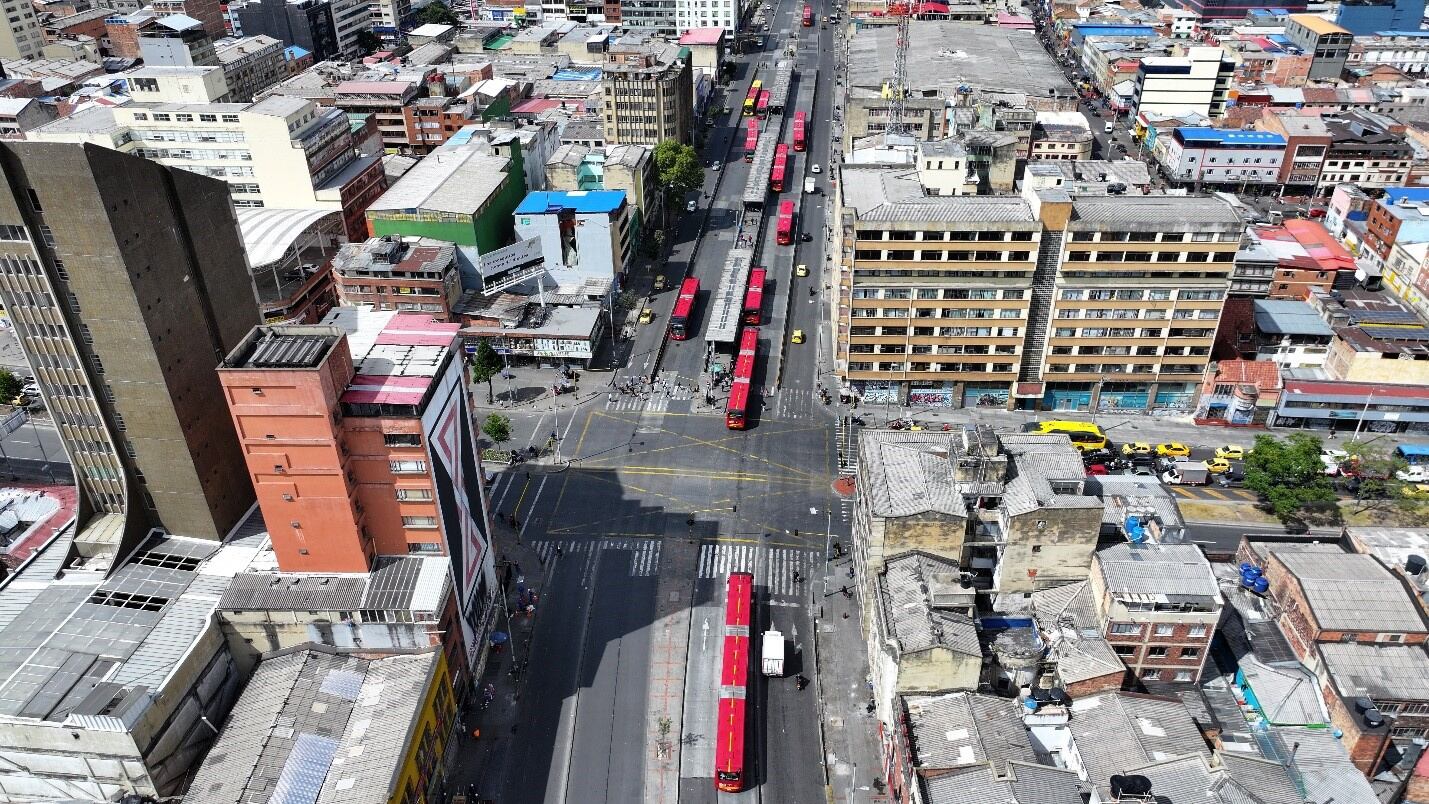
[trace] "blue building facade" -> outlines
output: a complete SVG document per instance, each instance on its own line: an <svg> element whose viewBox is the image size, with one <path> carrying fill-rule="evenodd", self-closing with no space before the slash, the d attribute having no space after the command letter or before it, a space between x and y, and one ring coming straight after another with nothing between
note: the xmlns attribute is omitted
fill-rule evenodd
<svg viewBox="0 0 1429 804"><path fill-rule="evenodd" d="M1425 11L1426 0L1347 0L1340 5L1336 23L1357 36L1369 36L1381 31L1418 31Z"/></svg>

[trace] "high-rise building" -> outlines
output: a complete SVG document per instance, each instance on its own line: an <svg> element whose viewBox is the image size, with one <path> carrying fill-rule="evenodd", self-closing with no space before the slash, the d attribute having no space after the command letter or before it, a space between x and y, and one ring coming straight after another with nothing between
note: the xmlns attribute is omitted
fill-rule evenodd
<svg viewBox="0 0 1429 804"><path fill-rule="evenodd" d="M230 432L236 429L281 572L362 573L374 571L385 557L447 557L462 629L443 638L458 666L463 644L472 662L487 641L495 584L486 496L457 335L460 325L436 322L428 314L336 307L319 326L284 325L255 327L218 370L232 418ZM447 606L426 607L437 617Z"/></svg>
<svg viewBox="0 0 1429 804"><path fill-rule="evenodd" d="M4 0L0 5L8 19L7 25L0 27L0 59L14 60L38 57L45 43L44 33L32 6L27 0Z"/></svg>
<svg viewBox="0 0 1429 804"><path fill-rule="evenodd" d="M629 34L610 46L602 75L602 113L606 143L655 145L666 139L688 144L692 129L692 70L688 51L674 44L642 34Z"/></svg>
<svg viewBox="0 0 1429 804"><path fill-rule="evenodd" d="M57 426L78 483L81 524L97 514L124 515L124 533L87 546L82 532L79 550L124 554L153 526L192 538L221 539L253 505L253 492L214 369L259 320L258 304L226 183L92 145L24 142L0 146L5 191L0 193L0 295Z"/></svg>
<svg viewBox="0 0 1429 804"><path fill-rule="evenodd" d="M1154 56L1143 58L1137 68L1134 93L1136 114L1151 113L1174 116L1194 113L1216 118L1224 115L1234 65L1219 47L1189 47L1184 56Z"/></svg>
<svg viewBox="0 0 1429 804"><path fill-rule="evenodd" d="M330 0L249 0L238 9L239 24L246 36L267 35L309 51L316 62L343 56Z"/></svg>
<svg viewBox="0 0 1429 804"><path fill-rule="evenodd" d="M1033 409L1184 409L1191 404L1209 356L1244 227L1234 209L1220 199L1197 196L1072 195L1061 189L1025 192L1023 196L926 196L914 170L845 166L841 174L843 259L838 324L839 373L864 402L946 407L1015 405Z"/></svg>
<svg viewBox="0 0 1429 804"><path fill-rule="evenodd" d="M1381 32L1392 31L1418 32L1426 6L1425 0L1349 0L1340 4L1335 23L1356 36L1372 36Z"/></svg>

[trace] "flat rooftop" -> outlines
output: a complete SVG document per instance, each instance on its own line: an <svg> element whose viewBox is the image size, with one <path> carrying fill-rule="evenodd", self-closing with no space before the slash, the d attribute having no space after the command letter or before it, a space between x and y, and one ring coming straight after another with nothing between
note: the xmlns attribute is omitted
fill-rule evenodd
<svg viewBox="0 0 1429 804"><path fill-rule="evenodd" d="M510 161L508 157L492 154L487 146L474 144L461 147L445 148L421 160L369 207L368 212L401 211L417 209L458 214L475 214L509 178Z"/></svg>
<svg viewBox="0 0 1429 804"><path fill-rule="evenodd" d="M335 307L321 323L342 329L347 335L356 373L341 398L342 403L361 404L419 405L438 375L445 367L460 328L459 324L434 321L429 315L376 310L366 307Z"/></svg>
<svg viewBox="0 0 1429 804"><path fill-rule="evenodd" d="M1032 32L996 26L948 21L920 20L910 25L910 44L908 54L908 72L914 94L934 89L951 98L964 86L977 90L1019 93L1044 97L1054 94L1072 95L1075 91ZM896 25L865 27L856 33L848 44L848 72L854 85L878 88L894 74Z"/></svg>

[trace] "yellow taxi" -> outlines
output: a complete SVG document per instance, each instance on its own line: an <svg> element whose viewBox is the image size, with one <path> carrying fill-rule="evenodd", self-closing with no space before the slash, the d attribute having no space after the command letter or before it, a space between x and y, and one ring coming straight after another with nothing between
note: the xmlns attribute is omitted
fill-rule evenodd
<svg viewBox="0 0 1429 804"><path fill-rule="evenodd" d="M1212 474L1222 474L1230 471L1232 468L1230 461L1224 458L1217 457L1204 462L1205 467L1208 472Z"/></svg>
<svg viewBox="0 0 1429 804"><path fill-rule="evenodd" d="M1122 455L1126 456L1143 455L1150 455L1154 449L1150 444L1143 442L1129 442L1122 445L1121 450Z"/></svg>
<svg viewBox="0 0 1429 804"><path fill-rule="evenodd" d="M795 270L795 275L799 277L804 277L808 276L808 267L804 264L798 264Z"/></svg>
<svg viewBox="0 0 1429 804"><path fill-rule="evenodd" d="M1248 453L1249 455L1249 450L1239 445L1223 445L1216 448L1214 454L1216 458L1220 458L1228 460L1243 460Z"/></svg>
<svg viewBox="0 0 1429 804"><path fill-rule="evenodd" d="M803 329L796 329L792 331L791 342L795 344L800 344L804 343L805 337Z"/></svg>
<svg viewBox="0 0 1429 804"><path fill-rule="evenodd" d="M1429 498L1429 484L1420 484L1405 485L1401 490L1401 494L1406 497L1418 499L1424 499Z"/></svg>
<svg viewBox="0 0 1429 804"><path fill-rule="evenodd" d="M638 321L642 325L651 323L654 316L653 310L647 307L643 308L639 316Z"/></svg>
<svg viewBox="0 0 1429 804"><path fill-rule="evenodd" d="M653 290L656 292L664 291L667 287L667 282L666 278L663 274L655 277L653 285Z"/></svg>
<svg viewBox="0 0 1429 804"><path fill-rule="evenodd" d="M1182 444L1174 442L1168 442L1156 445L1156 454L1160 457L1186 457L1190 455L1190 449L1186 446Z"/></svg>

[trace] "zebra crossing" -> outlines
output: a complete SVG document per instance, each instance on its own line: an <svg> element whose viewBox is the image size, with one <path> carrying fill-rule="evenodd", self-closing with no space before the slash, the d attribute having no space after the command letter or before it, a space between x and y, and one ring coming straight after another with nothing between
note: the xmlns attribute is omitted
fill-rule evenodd
<svg viewBox="0 0 1429 804"><path fill-rule="evenodd" d="M604 408L609 411L617 411L649 413L663 413L668 410L670 399L663 394L653 394L645 396L612 393L608 395Z"/></svg>
<svg viewBox="0 0 1429 804"><path fill-rule="evenodd" d="M755 583L766 588L771 598L784 598L783 605L796 605L807 596L807 585L814 571L815 551L795 548L769 547L753 544L729 544L720 543L701 545L698 566L698 577L702 579L722 579L732 572L749 572L755 574ZM794 576L797 571L803 582L796 582Z"/></svg>
<svg viewBox="0 0 1429 804"><path fill-rule="evenodd" d="M661 542L655 539L629 538L602 538L604 539L537 540L530 543L544 565L556 556L591 559L600 551L625 551L631 553L630 577L653 577L658 575L660 560Z"/></svg>

